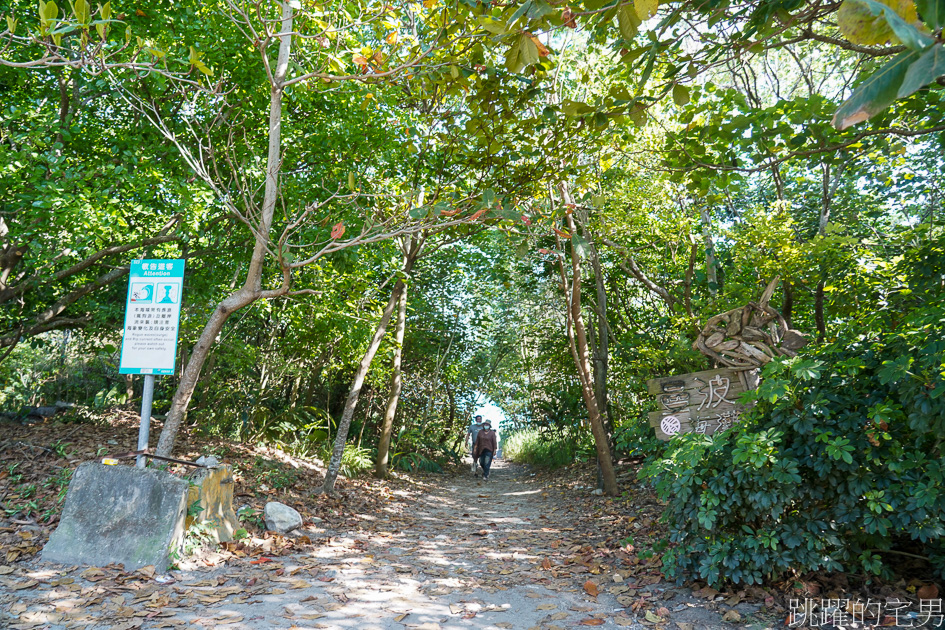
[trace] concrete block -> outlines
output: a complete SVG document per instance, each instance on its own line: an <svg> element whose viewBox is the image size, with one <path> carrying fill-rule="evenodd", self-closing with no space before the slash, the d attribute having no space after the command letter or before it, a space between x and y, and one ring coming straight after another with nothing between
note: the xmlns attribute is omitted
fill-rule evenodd
<svg viewBox="0 0 945 630"><path fill-rule="evenodd" d="M232 467L227 464L217 464L214 459L215 468L199 469L190 476L191 485L187 503L189 507L198 501L200 510L196 515L187 517L186 525L188 529L195 523L209 523L211 535L219 542L228 542L234 540L234 532L240 528L240 523L233 509L233 499L234 481Z"/></svg>
<svg viewBox="0 0 945 630"><path fill-rule="evenodd" d="M88 461L77 468L69 487L59 525L42 551L43 560L69 565L102 566L112 563L121 563L129 571L153 564L158 572L165 572L170 562L170 551L180 549L183 538L188 482L164 471L126 466L110 466Z"/></svg>

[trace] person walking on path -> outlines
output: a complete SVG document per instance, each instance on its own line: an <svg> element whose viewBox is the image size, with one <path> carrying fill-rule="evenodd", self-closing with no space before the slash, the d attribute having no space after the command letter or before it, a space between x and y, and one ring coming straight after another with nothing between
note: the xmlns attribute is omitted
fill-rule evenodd
<svg viewBox="0 0 945 630"><path fill-rule="evenodd" d="M488 480L493 457L497 450L497 438L496 434L492 429L490 421L487 420L482 423L482 428L478 433L475 443L473 452L474 460L478 460L483 470L483 480Z"/></svg>
<svg viewBox="0 0 945 630"><path fill-rule="evenodd" d="M471 471L478 478L478 464L475 452L476 441L479 433L483 425L481 415L477 415L468 428L466 436L472 458Z"/></svg>

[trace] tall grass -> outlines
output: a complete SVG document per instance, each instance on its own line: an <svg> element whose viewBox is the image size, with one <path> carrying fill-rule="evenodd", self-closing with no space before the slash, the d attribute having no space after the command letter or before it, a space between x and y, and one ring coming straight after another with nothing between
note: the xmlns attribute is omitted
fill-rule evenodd
<svg viewBox="0 0 945 630"><path fill-rule="evenodd" d="M588 436L571 434L571 432L561 433L542 432L537 429L530 428L521 430L504 437L502 449L505 457L515 462L546 468L556 468L570 464L577 459L584 459L588 453L588 445L593 453L593 445L588 443Z"/></svg>

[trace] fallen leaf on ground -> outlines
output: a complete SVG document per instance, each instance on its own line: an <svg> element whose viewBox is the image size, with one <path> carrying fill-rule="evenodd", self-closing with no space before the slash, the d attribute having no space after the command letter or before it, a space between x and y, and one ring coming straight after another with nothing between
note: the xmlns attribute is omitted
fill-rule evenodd
<svg viewBox="0 0 945 630"><path fill-rule="evenodd" d="M599 593L597 584L590 580L589 580L584 583L583 587L585 591L589 595L593 597L597 597Z"/></svg>
<svg viewBox="0 0 945 630"><path fill-rule="evenodd" d="M933 600L938 598L939 592L938 587L934 584L928 584L918 589L916 594L920 600Z"/></svg>
<svg viewBox="0 0 945 630"><path fill-rule="evenodd" d="M606 620L598 618L584 618L579 623L580 625L589 626L599 626L604 624Z"/></svg>
<svg viewBox="0 0 945 630"><path fill-rule="evenodd" d="M741 620L741 615L735 610L730 610L722 616L723 621L730 622L737 622Z"/></svg>
<svg viewBox="0 0 945 630"><path fill-rule="evenodd" d="M658 616L651 611L645 611L645 619L652 623L661 623L665 620Z"/></svg>

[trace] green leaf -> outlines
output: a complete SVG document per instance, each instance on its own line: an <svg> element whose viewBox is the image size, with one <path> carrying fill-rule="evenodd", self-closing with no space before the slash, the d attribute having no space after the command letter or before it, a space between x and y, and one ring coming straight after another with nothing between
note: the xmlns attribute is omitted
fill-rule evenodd
<svg viewBox="0 0 945 630"><path fill-rule="evenodd" d="M588 251L588 242L579 234L575 232L572 235L571 240L573 252L580 258L582 259L586 258Z"/></svg>
<svg viewBox="0 0 945 630"><path fill-rule="evenodd" d="M675 104L680 107L684 106L690 102L690 87L677 84L673 88L672 93L673 99Z"/></svg>
<svg viewBox="0 0 945 630"><path fill-rule="evenodd" d="M11 16L6 16L6 23L7 21L8 30L11 35L14 34L17 26L18 21Z"/></svg>
<svg viewBox="0 0 945 630"><path fill-rule="evenodd" d="M821 370L820 368L823 366L823 362L813 359L805 359L792 366L791 371L800 378L804 380L814 380L820 378Z"/></svg>
<svg viewBox="0 0 945 630"><path fill-rule="evenodd" d="M58 14L58 7L54 1L44 3L40 0L40 13L42 18L46 21L54 20Z"/></svg>
<svg viewBox="0 0 945 630"><path fill-rule="evenodd" d="M106 2L104 5L100 5L99 11L100 15L103 20L110 20L112 13L112 8L110 2Z"/></svg>
<svg viewBox="0 0 945 630"><path fill-rule="evenodd" d="M617 14L619 29L622 37L627 40L631 40L637 33L641 21L634 9L629 5L625 4L620 7Z"/></svg>
<svg viewBox="0 0 945 630"><path fill-rule="evenodd" d="M529 59L535 59L530 63L534 63L538 58L537 48L527 35L520 34L510 48L506 55L505 65L508 70L513 73L517 73L530 64Z"/></svg>
<svg viewBox="0 0 945 630"><path fill-rule="evenodd" d="M849 98L839 107L832 120L832 124L839 130L843 130L855 124L862 122L883 111L894 102L910 65L920 57L921 53L909 50L898 55L860 84Z"/></svg>
<svg viewBox="0 0 945 630"><path fill-rule="evenodd" d="M939 43L926 50L918 60L911 64L897 93L897 97L902 98L908 96L941 76L945 75L945 51L943 45Z"/></svg>
<svg viewBox="0 0 945 630"><path fill-rule="evenodd" d="M408 213L411 218L416 219L421 219L427 216L428 212L428 208L424 206L416 207L410 209Z"/></svg>
<svg viewBox="0 0 945 630"><path fill-rule="evenodd" d="M579 117L594 112L595 109L583 103L566 99L562 102L561 107L562 111L569 117Z"/></svg>
<svg viewBox="0 0 945 630"><path fill-rule="evenodd" d="M488 16L483 16L478 19L484 29L495 35L504 35L509 32L505 23L496 21Z"/></svg>
<svg viewBox="0 0 945 630"><path fill-rule="evenodd" d="M554 9L547 3L540 0L533 0L528 11L528 16L530 20L537 20L554 11Z"/></svg>
<svg viewBox="0 0 945 630"><path fill-rule="evenodd" d="M508 20L507 25L511 28L514 23L527 13L532 6L532 0L527 0L518 8Z"/></svg>
<svg viewBox="0 0 945 630"><path fill-rule="evenodd" d="M915 2L918 12L925 23L931 30L937 30L945 25L945 0L915 0Z"/></svg>
<svg viewBox="0 0 945 630"><path fill-rule="evenodd" d="M348 188L352 191L356 190L356 185L355 174L353 171L349 171L347 179Z"/></svg>
<svg viewBox="0 0 945 630"><path fill-rule="evenodd" d="M909 356L901 356L892 361L884 361L877 374L879 380L881 384L886 385L897 381L906 376L913 362L913 358Z"/></svg>
<svg viewBox="0 0 945 630"><path fill-rule="evenodd" d="M87 25L90 20L91 14L91 8L87 0L75 0L72 8L78 22L83 25Z"/></svg>

